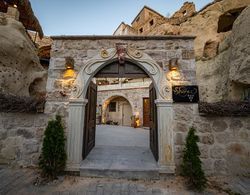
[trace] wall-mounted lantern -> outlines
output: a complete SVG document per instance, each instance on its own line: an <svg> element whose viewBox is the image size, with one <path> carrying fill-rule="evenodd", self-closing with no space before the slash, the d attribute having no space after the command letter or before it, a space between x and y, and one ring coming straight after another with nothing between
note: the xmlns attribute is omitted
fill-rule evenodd
<svg viewBox="0 0 250 195"><path fill-rule="evenodd" d="M66 57L65 60L65 69L66 69L63 76L64 79L70 79L74 78L75 74L74 67L74 59L71 57Z"/></svg>
<svg viewBox="0 0 250 195"><path fill-rule="evenodd" d="M65 60L65 68L68 69L74 69L74 59L71 57L66 57Z"/></svg>
<svg viewBox="0 0 250 195"><path fill-rule="evenodd" d="M169 69L170 71L174 71L178 70L178 58L173 58L169 60L169 64L168 67L169 65Z"/></svg>

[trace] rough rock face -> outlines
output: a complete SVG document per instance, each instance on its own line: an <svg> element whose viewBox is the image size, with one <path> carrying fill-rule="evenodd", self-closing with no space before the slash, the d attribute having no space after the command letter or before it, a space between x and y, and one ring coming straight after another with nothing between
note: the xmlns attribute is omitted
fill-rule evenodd
<svg viewBox="0 0 250 195"><path fill-rule="evenodd" d="M238 101L242 96L242 91L244 87L240 84L250 84L250 60L249 56L250 52L250 24L248 19L250 16L250 7L247 7L236 20L233 25L232 31L223 34L224 40L218 43L219 46L214 46L214 49L211 50L209 54L214 55L209 58L204 54L207 52L206 47L204 47L203 56L202 60L197 60L197 78L200 88L201 93L202 101L210 102L214 102L224 100L229 100ZM219 33L218 36L222 36Z"/></svg>
<svg viewBox="0 0 250 195"><path fill-rule="evenodd" d="M203 57L203 50L205 45L207 41L215 41L220 42L224 39L225 35L224 34L226 33L217 33L218 29L218 25L219 17L225 13L231 10L234 10L238 8L243 8L250 4L250 0L222 0L222 1L214 3L198 13L196 15L180 25L180 34L183 35L193 35L197 37L195 41L195 48L196 58L199 59Z"/></svg>
<svg viewBox="0 0 250 195"><path fill-rule="evenodd" d="M249 21L250 13L250 7L249 5L236 20L234 23L231 38L231 47L230 70L229 78L234 81L237 82L244 84L250 84L250 19Z"/></svg>
<svg viewBox="0 0 250 195"><path fill-rule="evenodd" d="M174 13L172 17L170 19L170 23L173 24L179 24L185 21L190 17L194 15L196 12L195 5L194 3L186 2L185 2L183 6L182 5L181 9Z"/></svg>
<svg viewBox="0 0 250 195"><path fill-rule="evenodd" d="M222 0L209 5L194 16L189 18L188 20L180 25L178 34L185 35L196 35L195 44L195 50L197 70L197 81L200 88L201 101L212 102L216 102L224 100L231 100L236 101L241 100L244 87L240 84L249 84L250 75L249 56L249 48L250 40L249 42L250 25L248 19L250 15L246 8L243 13L242 11L245 7L250 4L250 0L241 0L237 1L231 0Z"/></svg>
<svg viewBox="0 0 250 195"><path fill-rule="evenodd" d="M30 88L31 84L35 81L45 79L46 72L40 64L35 48L25 31L25 29L22 24L14 19L6 17L3 13L0 17L0 79L0 92L4 93L8 93L21 96L30 96L31 93L36 94L32 89L34 89L34 86ZM40 89L39 93L44 93L45 89Z"/></svg>

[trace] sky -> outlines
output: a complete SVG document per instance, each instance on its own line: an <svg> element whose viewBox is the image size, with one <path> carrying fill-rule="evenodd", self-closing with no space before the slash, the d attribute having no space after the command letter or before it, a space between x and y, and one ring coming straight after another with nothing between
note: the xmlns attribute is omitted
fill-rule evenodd
<svg viewBox="0 0 250 195"><path fill-rule="evenodd" d="M181 7L186 0L30 0L33 10L43 29L45 35L49 36L54 35L112 35L113 33L122 21L128 24L130 24L145 4L146 5L165 16L171 15ZM196 10L199 10L213 0L193 0L196 6Z"/></svg>

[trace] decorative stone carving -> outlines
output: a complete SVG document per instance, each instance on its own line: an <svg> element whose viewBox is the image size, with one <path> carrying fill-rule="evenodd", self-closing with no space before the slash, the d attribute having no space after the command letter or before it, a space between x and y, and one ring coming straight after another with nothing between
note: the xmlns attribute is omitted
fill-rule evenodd
<svg viewBox="0 0 250 195"><path fill-rule="evenodd" d="M109 54L107 50L106 49L102 49L100 54L102 58L104 58L105 59L109 57Z"/></svg>
<svg viewBox="0 0 250 195"><path fill-rule="evenodd" d="M167 81L164 73L161 68L150 56L143 52L135 49L134 47L129 46L125 49L126 53L124 53L126 60L135 62L149 74L155 85L156 90L158 98L171 100L171 94L170 85ZM108 63L113 61L118 60L118 54L116 48L111 48L109 49L102 49L100 53L93 58L88 61L83 67L78 74L73 87L71 98L77 98L81 97L83 98L87 90L88 84L94 75L102 68Z"/></svg>
<svg viewBox="0 0 250 195"><path fill-rule="evenodd" d="M141 51L137 50L132 46L131 45L127 48L127 52L129 56L133 56L135 58L141 58L143 55Z"/></svg>

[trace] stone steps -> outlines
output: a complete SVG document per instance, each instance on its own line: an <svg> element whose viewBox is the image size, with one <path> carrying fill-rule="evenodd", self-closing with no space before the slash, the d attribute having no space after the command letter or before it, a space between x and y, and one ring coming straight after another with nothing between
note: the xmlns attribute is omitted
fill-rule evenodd
<svg viewBox="0 0 250 195"><path fill-rule="evenodd" d="M159 179L159 169L158 165L153 156L149 148L148 147L128 146L115 146L99 145L94 147L86 159L82 161L80 168L80 176L91 177L108 177L113 178L136 179Z"/></svg>
<svg viewBox="0 0 250 195"><path fill-rule="evenodd" d="M81 166L80 171L80 176L85 177L96 177L100 178L105 177L121 179L132 179L130 180L137 179L156 180L160 179L160 175L158 170L133 170L119 169L121 170L111 169L107 169L89 168L82 168Z"/></svg>

